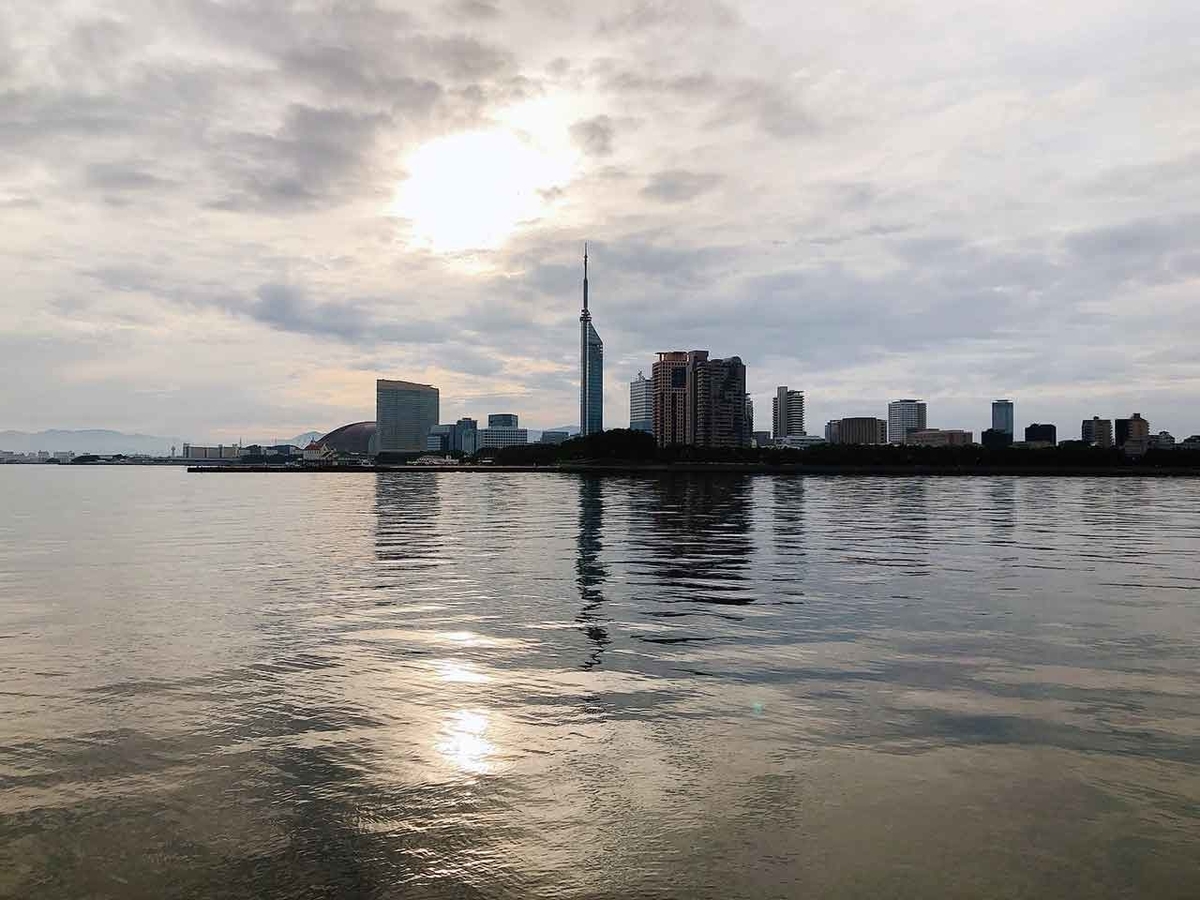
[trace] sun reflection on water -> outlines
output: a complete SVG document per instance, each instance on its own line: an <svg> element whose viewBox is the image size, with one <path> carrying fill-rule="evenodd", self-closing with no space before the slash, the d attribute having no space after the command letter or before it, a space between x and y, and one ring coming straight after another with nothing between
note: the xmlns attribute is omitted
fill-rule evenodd
<svg viewBox="0 0 1200 900"><path fill-rule="evenodd" d="M486 714L479 710L463 710L454 711L443 723L436 749L449 762L463 772L475 775L488 774L493 768L490 757L495 753L495 747L486 736L490 722Z"/></svg>
<svg viewBox="0 0 1200 900"><path fill-rule="evenodd" d="M437 662L438 674L441 680L452 683L483 684L491 681L491 677L477 670L470 663L454 659L445 659Z"/></svg>

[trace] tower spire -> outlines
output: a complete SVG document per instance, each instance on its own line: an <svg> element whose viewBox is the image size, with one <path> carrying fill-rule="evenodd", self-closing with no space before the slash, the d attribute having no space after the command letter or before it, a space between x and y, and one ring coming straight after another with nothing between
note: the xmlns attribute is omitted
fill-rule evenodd
<svg viewBox="0 0 1200 900"><path fill-rule="evenodd" d="M585 241L584 248L583 267L584 271L583 280L583 311L586 315L588 311L588 261L587 244Z"/></svg>

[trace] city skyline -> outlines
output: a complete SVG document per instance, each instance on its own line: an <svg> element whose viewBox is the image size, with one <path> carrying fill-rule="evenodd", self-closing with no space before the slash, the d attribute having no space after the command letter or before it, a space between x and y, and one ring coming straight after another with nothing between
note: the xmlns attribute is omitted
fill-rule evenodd
<svg viewBox="0 0 1200 900"><path fill-rule="evenodd" d="M930 426L986 430L988 400L1009 395L1019 403L1017 424L1056 422L1062 438L1095 413L1115 420L1138 410L1158 428L1192 434L1200 368L1187 336L1200 330L1193 234L1199 198L1195 59L1186 38L1200 27L1195 4L1165 1L1148 10L1068 3L1028 30L1025 11L994 2L957 17L947 3L898 5L881 17L873 5L849 2L828 19L803 6L704 3L687 17L636 2L548 17L498 4L357 4L339 11L184 3L168 8L49 3L0 11L0 83L12 101L0 120L0 202L9 226L0 237L0 260L11 286L0 309L0 429L105 428L230 442L242 435L292 434L370 417L373 379L391 374L442 387L445 419L511 407L542 429L577 421L578 361L573 338L578 248L586 236L603 262L606 424L628 420L628 382L663 347L733 347L745 362L761 425L777 384L805 390L808 421L881 413L891 398L918 395L930 403Z"/></svg>

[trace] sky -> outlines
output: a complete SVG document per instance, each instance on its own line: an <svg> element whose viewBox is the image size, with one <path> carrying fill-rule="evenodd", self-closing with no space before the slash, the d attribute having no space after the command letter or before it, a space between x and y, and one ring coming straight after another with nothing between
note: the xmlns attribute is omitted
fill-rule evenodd
<svg viewBox="0 0 1200 900"><path fill-rule="evenodd" d="M698 348L744 360L759 429L767 429L776 384L806 391L809 434L835 416L880 415L896 397L925 398L930 427L988 428L992 398L1014 398L1017 424L1057 422L1060 438L1077 437L1082 417L1142 415L1180 438L1200 431L1200 8L1193 0L962 0L798 2L612 2L590 5L554 0L448 0L434 3L15 0L0 6L0 429L109 428L201 440L301 433L374 417L374 379L401 378L439 386L442 421L511 410L533 429L577 423L581 245L589 241L591 312L605 344L605 426L628 424L628 382L662 350Z"/></svg>

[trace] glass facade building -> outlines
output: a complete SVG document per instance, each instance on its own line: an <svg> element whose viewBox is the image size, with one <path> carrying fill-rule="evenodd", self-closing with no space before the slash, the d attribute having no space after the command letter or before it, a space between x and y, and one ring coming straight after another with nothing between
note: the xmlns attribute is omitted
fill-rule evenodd
<svg viewBox="0 0 1200 900"><path fill-rule="evenodd" d="M378 379L377 386L376 432L374 445L375 453L419 453L427 450L427 440L439 417L439 390L434 386L396 380Z"/></svg>
<svg viewBox="0 0 1200 900"><path fill-rule="evenodd" d="M1005 432L1011 436L1014 432L1014 403L1010 400L1003 399L992 401L992 429Z"/></svg>

